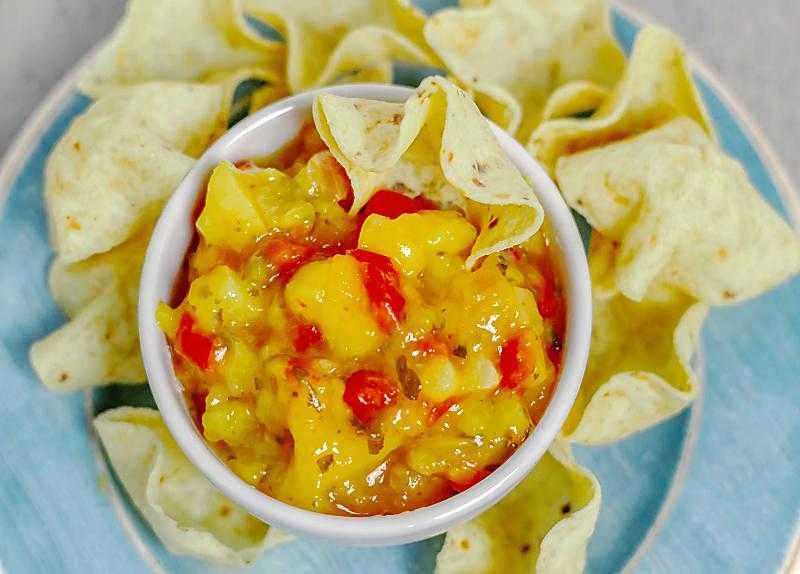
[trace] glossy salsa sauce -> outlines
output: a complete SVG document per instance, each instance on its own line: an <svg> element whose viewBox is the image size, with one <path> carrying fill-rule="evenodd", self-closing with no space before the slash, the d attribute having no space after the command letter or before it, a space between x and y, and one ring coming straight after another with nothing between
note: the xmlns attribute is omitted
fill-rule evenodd
<svg viewBox="0 0 800 574"><path fill-rule="evenodd" d="M347 214L354 198L347 175L308 123L293 142L268 160L221 164L212 171L196 222L198 240L188 254L182 292L171 305L161 304L157 318L172 347L175 369L199 428L218 455L241 478L265 493L293 505L324 513L348 515L392 514L436 503L470 487L504 462L525 439L546 409L559 367L566 314L559 279L552 262L546 225L527 243L486 257L470 272L464 265L478 231L462 212L444 209L408 189L379 189L356 215Z"/></svg>

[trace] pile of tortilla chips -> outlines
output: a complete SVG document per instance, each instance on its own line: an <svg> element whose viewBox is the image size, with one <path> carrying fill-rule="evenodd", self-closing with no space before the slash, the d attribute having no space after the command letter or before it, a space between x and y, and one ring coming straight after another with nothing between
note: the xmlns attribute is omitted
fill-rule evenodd
<svg viewBox="0 0 800 574"><path fill-rule="evenodd" d="M157 411L145 408L121 407L101 414L94 420L94 425L114 469L133 503L170 551L202 558L221 565L242 566L250 563L265 549L289 539L287 535L262 523L231 503L191 465L172 438Z"/></svg>
<svg viewBox="0 0 800 574"><path fill-rule="evenodd" d="M759 295L800 271L800 239L752 187L742 167L718 149L703 103L694 87L680 42L664 29L650 28L639 33L627 71L614 90L588 119L558 118L544 121L531 136L530 149L551 171L568 205L585 217L593 229L589 257L595 299L593 336L589 362L579 398L563 431L572 442L598 444L614 441L646 428L683 409L698 393L698 375L691 366L708 306L735 303Z"/></svg>
<svg viewBox="0 0 800 574"><path fill-rule="evenodd" d="M251 113L288 93L337 82L390 82L394 62L444 67L452 80L429 78L404 105L324 96L315 103L314 118L321 135L353 181L357 210L378 185L400 185L464 209L482 230L468 263L525 240L538 230L544 214L530 187L500 151L478 110L515 135L552 175L568 204L593 227L589 256L594 292L594 328L589 362L582 389L560 439L523 483L495 508L449 532L435 565L438 572L581 572L600 506L600 487L591 473L574 462L568 443L599 444L620 440L681 410L697 395L699 374L692 368L703 322L711 306L736 303L761 294L800 270L800 240L751 185L743 169L720 150L679 41L665 29L643 29L628 62L611 34L607 0L470 0L428 16L406 0L130 0L124 20L84 73L79 87L97 100L71 127L49 156L44 193L55 255L50 274L51 290L69 322L31 347L31 360L38 377L53 390L78 390L108 383L144 383L135 319L139 270L151 228L167 198L203 151L242 113ZM156 410L121 408L99 415L94 423L114 469L139 511L170 550L229 565L245 565L286 536L254 520L219 494L186 459L169 436ZM239 87L255 81L255 88L242 98Z"/></svg>

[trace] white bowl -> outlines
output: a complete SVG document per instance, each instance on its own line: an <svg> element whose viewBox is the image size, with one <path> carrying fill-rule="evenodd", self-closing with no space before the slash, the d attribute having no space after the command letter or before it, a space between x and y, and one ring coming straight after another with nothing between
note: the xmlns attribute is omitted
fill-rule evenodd
<svg viewBox="0 0 800 574"><path fill-rule="evenodd" d="M403 102L413 93L411 89L399 86L362 84L331 87L304 93L277 102L239 123L210 147L177 188L160 216L148 248L141 278L138 317L142 354L150 386L162 416L178 445L205 476L231 499L256 517L292 533L325 539L348 545L373 546L408 543L436 535L479 514L497 502L525 477L545 452L562 426L575 399L587 360L591 327L591 299L589 273L582 243L572 215L543 168L508 134L492 124L496 137L509 157L532 184L555 234L556 251L565 285L568 321L564 344L563 367L556 390L542 419L522 445L497 469L473 487L433 505L395 515L367 517L345 517L322 514L292 506L263 494L236 476L211 450L197 429L187 409L166 340L155 320L157 304L170 299L174 282L195 232L191 213L211 171L221 160L235 161L269 154L294 138L304 121L308 119L314 97L323 91L344 96Z"/></svg>

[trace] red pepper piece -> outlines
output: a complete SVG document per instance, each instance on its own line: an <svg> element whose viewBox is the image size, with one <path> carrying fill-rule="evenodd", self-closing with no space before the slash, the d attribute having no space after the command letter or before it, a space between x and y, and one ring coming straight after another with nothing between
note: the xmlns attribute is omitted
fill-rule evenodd
<svg viewBox="0 0 800 574"><path fill-rule="evenodd" d="M526 342L522 334L518 334L508 339L501 349L499 364L501 375L500 388L514 389L528 377L533 372L534 366L532 362L530 353L527 347Z"/></svg>
<svg viewBox="0 0 800 574"><path fill-rule="evenodd" d="M315 250L313 246L300 243L281 237L271 239L267 241L262 250L263 253L267 259L274 264L277 269L279 277L287 280L314 256Z"/></svg>
<svg viewBox="0 0 800 574"><path fill-rule="evenodd" d="M392 261L388 256L362 249L355 249L349 254L360 262L367 264L374 267L380 271L390 279L395 280L399 280L399 274Z"/></svg>
<svg viewBox="0 0 800 574"><path fill-rule="evenodd" d="M204 370L208 370L212 364L214 349L216 341L214 337L198 332L194 330L195 322L193 317L188 313L184 313L181 318L176 335L177 348L184 355L191 360L200 368Z"/></svg>
<svg viewBox="0 0 800 574"><path fill-rule="evenodd" d="M552 277L545 273L545 280L541 289L540 295L537 299L537 306L542 317L553 324L555 330L562 330L563 326L565 313L563 298Z"/></svg>
<svg viewBox="0 0 800 574"><path fill-rule="evenodd" d="M205 391L191 393L190 398L192 407L192 411L197 427L202 431L204 430L202 418L206 410L206 398L209 392Z"/></svg>
<svg viewBox="0 0 800 574"><path fill-rule="evenodd" d="M435 210L439 207L432 201L422 197L417 197L413 198L392 190L386 189L380 189L371 197L362 209L361 215L363 219L374 213L393 219L408 213L415 213L424 210Z"/></svg>
<svg viewBox="0 0 800 574"><path fill-rule="evenodd" d="M344 402L348 405L357 419L363 424L367 424L376 418L386 408L396 403L398 392L397 388L379 371L367 370L359 370L349 376L346 382L343 397Z"/></svg>
<svg viewBox="0 0 800 574"><path fill-rule="evenodd" d="M296 351L301 353L306 351L311 348L320 346L323 341L323 335L316 325L308 323L303 323L295 326L294 333L293 344Z"/></svg>
<svg viewBox="0 0 800 574"><path fill-rule="evenodd" d="M557 370L560 370L563 352L562 344L560 338L554 334L550 345L547 347L546 352L548 358Z"/></svg>
<svg viewBox="0 0 800 574"><path fill-rule="evenodd" d="M360 249L355 249L349 254L361 263L362 279L379 325L385 332L391 332L404 319L406 301L400 290L400 275L390 258L380 254Z"/></svg>
<svg viewBox="0 0 800 574"><path fill-rule="evenodd" d="M548 262L540 266L543 282L537 294L537 306L541 316L550 323L552 330L552 340L547 349L547 355L556 368L560 368L562 353L562 343L566 327L566 310L563 296L557 284L555 271L551 263Z"/></svg>
<svg viewBox="0 0 800 574"><path fill-rule="evenodd" d="M455 481L448 478L448 483L451 489L457 492L462 492L473 486L490 475L491 471L487 469L481 469L477 471L470 477L466 480L462 481Z"/></svg>

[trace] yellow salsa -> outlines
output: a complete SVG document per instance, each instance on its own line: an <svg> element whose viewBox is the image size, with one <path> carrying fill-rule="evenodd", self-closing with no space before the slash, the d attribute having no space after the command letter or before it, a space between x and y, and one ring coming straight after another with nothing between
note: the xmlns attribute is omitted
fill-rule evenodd
<svg viewBox="0 0 800 574"><path fill-rule="evenodd" d="M543 413L552 392L560 360L565 311L558 278L550 257L546 227L523 245L488 256L472 271L464 266L478 230L459 210L444 209L406 189L378 189L360 213L348 215L353 194L346 174L309 123L291 145L263 162L220 163L212 172L196 223L199 238L187 257L185 275L174 308L162 303L157 318L173 349L175 369L203 435L234 472L256 488L282 501L319 512L350 515L393 514L438 502L473 485L499 466L524 440Z"/></svg>

